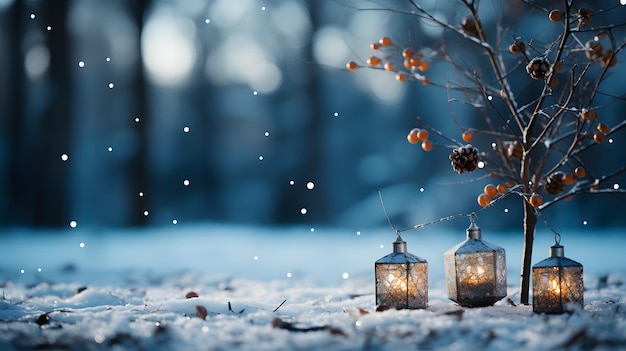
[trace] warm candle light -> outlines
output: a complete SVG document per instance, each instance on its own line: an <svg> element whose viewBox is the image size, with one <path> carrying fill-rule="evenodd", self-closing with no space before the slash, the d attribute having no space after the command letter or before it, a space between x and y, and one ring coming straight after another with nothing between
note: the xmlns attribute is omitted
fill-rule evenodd
<svg viewBox="0 0 626 351"><path fill-rule="evenodd" d="M551 280L551 289L552 293L556 294L560 294L561 292L560 287L556 280Z"/></svg>
<svg viewBox="0 0 626 351"><path fill-rule="evenodd" d="M398 234L398 238L393 244L393 252L375 262L376 292L376 305L399 309L408 308L423 308L427 307L428 301L428 280L427 273L428 265L426 261L406 251L406 244Z"/></svg>
<svg viewBox="0 0 626 351"><path fill-rule="evenodd" d="M455 246L444 253L444 259L448 293L447 297L465 307L475 307L492 305L506 295L506 270L504 249L482 240L480 228L475 224L475 218L472 218L470 226L467 230L467 240Z"/></svg>
<svg viewBox="0 0 626 351"><path fill-rule="evenodd" d="M537 313L562 313L567 312L570 304L582 306L584 301L583 293L584 289L583 280L583 266L579 263L564 257L564 250L557 240L556 244L550 248L550 257L538 263L532 268L533 290L533 311Z"/></svg>

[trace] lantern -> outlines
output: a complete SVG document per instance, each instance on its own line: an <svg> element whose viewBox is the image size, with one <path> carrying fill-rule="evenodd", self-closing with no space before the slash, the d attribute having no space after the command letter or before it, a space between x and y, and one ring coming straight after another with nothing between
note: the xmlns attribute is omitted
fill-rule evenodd
<svg viewBox="0 0 626 351"><path fill-rule="evenodd" d="M428 304L428 265L427 261L412 254L407 252L406 243L403 241L398 231L397 239L393 244L393 252L383 257L375 262L376 305L399 309L409 309L426 308Z"/></svg>
<svg viewBox="0 0 626 351"><path fill-rule="evenodd" d="M559 244L559 240L557 238L555 245L551 246L549 251L550 257L534 265L532 269L533 291L533 312L538 313L559 314L567 311L571 305L583 306L584 302L583 266L579 263L568 258L564 257L564 247Z"/></svg>
<svg viewBox="0 0 626 351"><path fill-rule="evenodd" d="M507 295L505 252L503 248L489 243L481 239L481 230L477 225L472 215L470 226L466 229L467 236L466 240L451 248L444 253L444 262L447 285L448 298L465 307L473 307L490 306Z"/></svg>

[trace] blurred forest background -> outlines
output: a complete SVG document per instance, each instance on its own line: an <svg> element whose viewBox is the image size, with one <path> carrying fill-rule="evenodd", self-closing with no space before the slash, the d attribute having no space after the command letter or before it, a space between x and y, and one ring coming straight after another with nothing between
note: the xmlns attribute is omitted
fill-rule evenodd
<svg viewBox="0 0 626 351"><path fill-rule="evenodd" d="M120 227L215 221L271 225L283 224L330 225L358 228L386 223L376 192L381 190L394 223L400 228L479 208L475 198L489 180L468 182L485 174L458 175L450 168L447 149L440 147L427 154L405 140L418 115L441 130L460 136L458 128L451 122L446 90L395 81L393 74L374 70L345 71L347 60L362 62L372 54L368 44L388 35L403 46L424 49L441 45L441 30L394 11L366 10L385 6L386 2L353 1L245 0L0 0L0 227L66 227L71 226ZM550 208L544 215L556 227L613 227L626 225L623 195L581 196ZM530 38L562 30L548 21L543 11L519 12L529 7L517 1L503 1L498 9L487 6L481 16L491 29L506 28L506 35ZM481 215L481 225L507 230L521 227L520 198L509 197ZM623 133L585 155L591 166L610 164L609 170L626 163L626 142ZM602 90L619 97L602 109L602 115L625 115L623 74L621 79L608 79ZM419 2L456 24L466 15L457 3L430 1ZM433 61L428 75L442 82L455 78L446 65ZM626 5L607 14L619 22L626 18ZM623 72L626 58L618 54L617 72ZM561 1L541 1L542 6L559 6ZM398 1L392 6L408 9L408 5ZM456 117L470 122L472 114Z"/></svg>

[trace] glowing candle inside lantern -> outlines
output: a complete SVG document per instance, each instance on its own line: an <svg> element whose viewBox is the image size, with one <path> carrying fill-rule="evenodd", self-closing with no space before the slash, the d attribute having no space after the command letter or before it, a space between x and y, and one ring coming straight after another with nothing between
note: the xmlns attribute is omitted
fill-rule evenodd
<svg viewBox="0 0 626 351"><path fill-rule="evenodd" d="M448 298L466 307L475 307L492 305L506 295L506 276L505 253L504 249L482 240L480 229L473 220L467 230L467 240L453 247L444 253L444 261L448 292Z"/></svg>
<svg viewBox="0 0 626 351"><path fill-rule="evenodd" d="M550 248L550 257L538 263L532 268L533 290L533 311L537 313L561 313L566 312L568 308L568 304L572 304L582 306L584 301L583 294L584 289L583 282L583 268L581 264L564 257L563 246L556 244Z"/></svg>
<svg viewBox="0 0 626 351"><path fill-rule="evenodd" d="M427 307L428 296L427 291L427 262L416 256L406 252L406 243L399 238L393 245L394 248L392 253L376 261L375 266L376 290L376 305L399 309L406 308L423 308Z"/></svg>
<svg viewBox="0 0 626 351"><path fill-rule="evenodd" d="M562 294L561 293L560 285L557 282L558 281L554 280L555 279L551 280L551 290L554 294L558 295Z"/></svg>

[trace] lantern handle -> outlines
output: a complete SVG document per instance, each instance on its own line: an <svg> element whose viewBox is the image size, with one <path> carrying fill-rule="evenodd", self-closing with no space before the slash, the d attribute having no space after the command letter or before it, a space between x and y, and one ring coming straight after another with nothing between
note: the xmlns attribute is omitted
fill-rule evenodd
<svg viewBox="0 0 626 351"><path fill-rule="evenodd" d="M551 226L543 215L543 213L537 208L535 208L535 212L536 214L550 230L554 233L555 245L560 245L561 235Z"/></svg>
<svg viewBox="0 0 626 351"><path fill-rule="evenodd" d="M554 232L555 236L554 234L555 241L555 245L559 246L560 245L561 235L557 232L556 231Z"/></svg>
<svg viewBox="0 0 626 351"><path fill-rule="evenodd" d="M476 212L472 212L469 216L470 222L470 224L474 224L475 225L477 221L477 216Z"/></svg>
<svg viewBox="0 0 626 351"><path fill-rule="evenodd" d="M382 193L380 190L378 192L379 198L383 211L388 223L392 229L396 231L397 237L400 238L400 232L402 232L393 225L389 216L383 200Z"/></svg>

